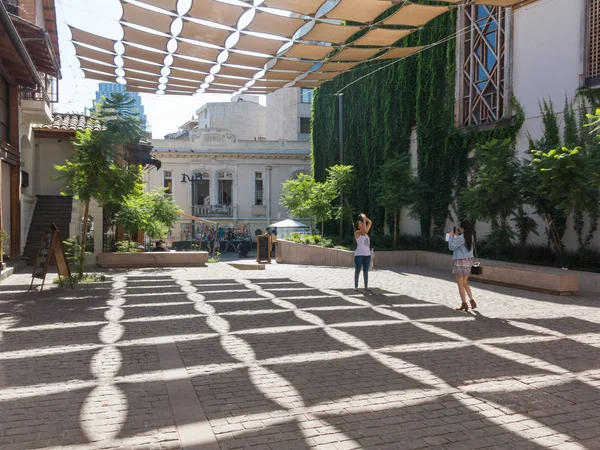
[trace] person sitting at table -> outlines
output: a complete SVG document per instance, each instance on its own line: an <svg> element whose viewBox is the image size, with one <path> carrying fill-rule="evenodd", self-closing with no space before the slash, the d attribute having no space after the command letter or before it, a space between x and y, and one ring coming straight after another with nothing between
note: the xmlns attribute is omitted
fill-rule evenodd
<svg viewBox="0 0 600 450"><path fill-rule="evenodd" d="M165 243L161 240L159 240L155 242L155 246L156 247L152 248L151 252L165 252L169 251L164 244Z"/></svg>
<svg viewBox="0 0 600 450"><path fill-rule="evenodd" d="M248 257L248 253L249 251L248 246L244 240L243 240L238 244L237 249L240 258L244 258Z"/></svg>
<svg viewBox="0 0 600 450"><path fill-rule="evenodd" d="M224 254L225 253L229 250L228 249L230 245L235 251L235 246L234 242L235 238L235 235L232 228L229 228L227 233L226 242L226 246L224 250Z"/></svg>

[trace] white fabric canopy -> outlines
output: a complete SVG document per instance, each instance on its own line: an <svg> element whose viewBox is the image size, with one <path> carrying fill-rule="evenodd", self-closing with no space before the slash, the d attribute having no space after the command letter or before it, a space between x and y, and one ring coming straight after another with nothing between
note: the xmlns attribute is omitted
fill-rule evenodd
<svg viewBox="0 0 600 450"><path fill-rule="evenodd" d="M72 39L86 77L106 81L117 81L143 90L147 83L151 83L157 94L189 94L209 92L228 93L265 93L282 87L301 86L316 86L361 63L375 58L390 59L404 58L426 47L412 48L402 47L402 39L465 0L439 0L448 6L433 6L393 0L221 0L194 0L190 3L173 0L120 0L123 7L122 22L123 38L114 40L71 27ZM475 4L509 7L524 0L474 0ZM265 81L277 81L266 89Z"/></svg>

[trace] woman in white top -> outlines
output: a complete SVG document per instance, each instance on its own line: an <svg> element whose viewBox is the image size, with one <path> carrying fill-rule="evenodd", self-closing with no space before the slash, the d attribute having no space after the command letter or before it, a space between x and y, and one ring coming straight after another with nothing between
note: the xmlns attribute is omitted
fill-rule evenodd
<svg viewBox="0 0 600 450"><path fill-rule="evenodd" d="M372 221L364 214L360 214L361 220L358 221L355 226L355 237L357 244L354 258L355 266L355 277L354 279L355 289L358 289L358 284L361 267L363 272L365 290L368 290L368 272L371 262L370 240L368 234L372 225Z"/></svg>

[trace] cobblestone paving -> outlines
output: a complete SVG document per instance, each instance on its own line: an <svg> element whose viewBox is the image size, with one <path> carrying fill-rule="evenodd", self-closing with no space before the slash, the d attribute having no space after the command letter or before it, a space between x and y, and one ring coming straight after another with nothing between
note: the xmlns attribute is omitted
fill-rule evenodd
<svg viewBox="0 0 600 450"><path fill-rule="evenodd" d="M241 448L280 449L417 449L421 448L452 449L502 448L523 449L600 449L600 298L582 295L564 298L472 283L479 309L465 314L452 310L460 301L450 274L418 268L373 271L371 277L372 292L352 291L352 269L272 265L265 271L242 271L220 264L198 269L111 271L106 283L26 293L30 276L19 273L0 283L0 449L62 448L67 449L180 449L189 443L181 429L198 425L182 419L171 396L173 371L161 358L160 346L172 344L198 400L221 450Z"/></svg>

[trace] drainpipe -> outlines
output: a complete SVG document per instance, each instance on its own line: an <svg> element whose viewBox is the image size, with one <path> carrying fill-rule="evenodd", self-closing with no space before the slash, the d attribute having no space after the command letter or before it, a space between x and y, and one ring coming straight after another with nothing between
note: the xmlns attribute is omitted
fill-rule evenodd
<svg viewBox="0 0 600 450"><path fill-rule="evenodd" d="M4 28L27 68L34 81L39 86L44 86L39 74L28 52L11 20L3 2L0 1L0 23Z"/></svg>

